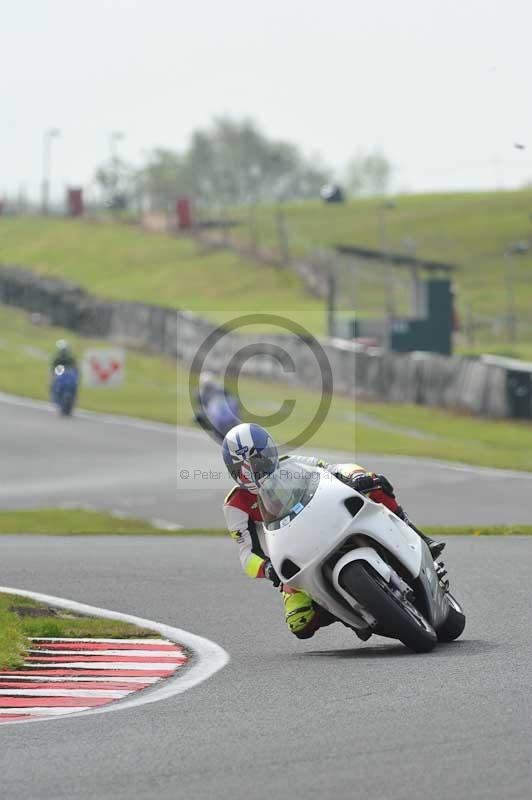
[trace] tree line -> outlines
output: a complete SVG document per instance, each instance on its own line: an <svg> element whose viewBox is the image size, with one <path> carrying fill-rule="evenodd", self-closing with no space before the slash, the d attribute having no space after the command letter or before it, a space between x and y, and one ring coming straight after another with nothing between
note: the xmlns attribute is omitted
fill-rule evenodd
<svg viewBox="0 0 532 800"><path fill-rule="evenodd" d="M95 178L106 200L114 204L119 198L124 205L135 202L140 206L154 210L171 210L178 195L191 195L198 203L207 207L218 207L283 201L318 197L322 186L333 181L338 182L350 196L386 194L392 174L392 165L380 151L359 152L351 161L339 179L335 178L334 172L318 159L306 157L295 144L269 138L250 120L238 120L225 117L216 119L208 128L194 132L187 148L182 152L159 147L150 152L144 164L138 169L116 156L98 168Z"/></svg>

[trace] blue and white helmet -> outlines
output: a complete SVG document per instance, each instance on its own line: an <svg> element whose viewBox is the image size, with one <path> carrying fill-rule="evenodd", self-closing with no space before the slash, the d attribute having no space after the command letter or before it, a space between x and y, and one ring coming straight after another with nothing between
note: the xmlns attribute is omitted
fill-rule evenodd
<svg viewBox="0 0 532 800"><path fill-rule="evenodd" d="M224 462L232 478L241 486L249 491L256 493L262 481L266 477L274 472L278 465L279 459L277 447L268 432L259 425L252 423L242 423L232 428L225 436L222 447Z"/></svg>

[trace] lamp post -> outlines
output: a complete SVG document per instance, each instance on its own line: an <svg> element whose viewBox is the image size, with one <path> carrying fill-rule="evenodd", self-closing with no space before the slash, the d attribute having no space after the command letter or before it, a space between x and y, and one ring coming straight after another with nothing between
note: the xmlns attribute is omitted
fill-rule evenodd
<svg viewBox="0 0 532 800"><path fill-rule="evenodd" d="M42 183L42 214L46 216L49 212L51 168L52 140L60 135L60 131L56 128L50 128L45 131L43 139Z"/></svg>
<svg viewBox="0 0 532 800"><path fill-rule="evenodd" d="M125 140L125 134L120 131L112 131L109 137L109 145L111 161L114 165L118 158L117 151L117 142Z"/></svg>
<svg viewBox="0 0 532 800"><path fill-rule="evenodd" d="M109 166L109 181L107 189L109 192L109 201L111 210L115 211L120 210L121 204L121 199L119 195L120 169L119 171L120 162L117 149L117 143L124 140L125 134L120 131L114 131L109 134L109 151L110 155Z"/></svg>
<svg viewBox="0 0 532 800"><path fill-rule="evenodd" d="M125 134L120 131L112 131L109 136L110 164L111 188L111 208L116 209L117 208L116 204L118 200L119 178L119 158L117 148L117 143L124 140Z"/></svg>
<svg viewBox="0 0 532 800"><path fill-rule="evenodd" d="M513 343L516 338L516 310L514 284L514 273L513 269L514 263L514 256L519 255L525 255L529 250L529 243L522 240L509 244L504 253L505 274L505 278L507 302L507 312L506 317L508 340Z"/></svg>

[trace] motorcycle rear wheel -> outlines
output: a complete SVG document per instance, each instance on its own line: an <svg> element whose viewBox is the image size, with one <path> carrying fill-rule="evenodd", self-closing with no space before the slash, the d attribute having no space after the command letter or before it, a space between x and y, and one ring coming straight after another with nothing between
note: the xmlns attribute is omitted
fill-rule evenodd
<svg viewBox="0 0 532 800"><path fill-rule="evenodd" d="M417 653L429 652L434 648L438 640L436 633L432 627L417 609L408 601L397 597L385 581L367 564L361 561L348 563L341 571L339 581L342 587L366 609L378 621L379 625L388 630L407 647Z"/></svg>

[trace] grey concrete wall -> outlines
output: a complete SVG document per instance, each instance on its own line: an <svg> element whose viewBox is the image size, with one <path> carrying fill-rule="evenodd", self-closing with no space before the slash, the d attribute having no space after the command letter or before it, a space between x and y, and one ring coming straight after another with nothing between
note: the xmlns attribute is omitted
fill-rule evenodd
<svg viewBox="0 0 532 800"><path fill-rule="evenodd" d="M507 368L504 364L424 353L396 354L357 345L343 340L329 339L321 342L332 371L334 392L378 400L413 403L459 409L478 415L507 418L512 412L507 390ZM105 338L124 345L177 356L187 365L191 364L200 346L215 329L215 325L189 312L137 303L107 301L91 296L78 286L63 280L38 276L20 267L0 267L0 302L44 315L51 324L65 327L83 335ZM316 360L304 342L290 335L232 333L225 336L209 351L203 367L224 371L231 358L244 347L261 345L261 354L248 361L243 369L246 373L316 389L322 388L322 376ZM288 372L273 356L276 348L280 348L292 360Z"/></svg>

